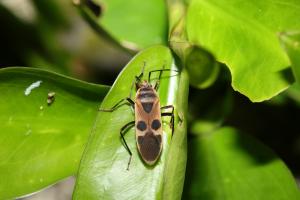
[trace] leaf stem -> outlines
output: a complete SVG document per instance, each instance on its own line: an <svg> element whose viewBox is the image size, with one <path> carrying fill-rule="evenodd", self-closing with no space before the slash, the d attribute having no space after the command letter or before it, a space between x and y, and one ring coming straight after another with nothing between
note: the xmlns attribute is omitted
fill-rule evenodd
<svg viewBox="0 0 300 200"><path fill-rule="evenodd" d="M187 38L185 26L186 26L186 5L183 0L167 0L168 11L169 17L169 45L181 60L184 63L185 58L187 53L187 49L192 46L188 41Z"/></svg>

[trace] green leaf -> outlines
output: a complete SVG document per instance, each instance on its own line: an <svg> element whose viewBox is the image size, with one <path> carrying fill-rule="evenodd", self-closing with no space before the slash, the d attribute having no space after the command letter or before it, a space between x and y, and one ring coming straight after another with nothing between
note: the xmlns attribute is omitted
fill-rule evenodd
<svg viewBox="0 0 300 200"><path fill-rule="evenodd" d="M152 166L147 166L142 160L137 151L134 128L129 129L125 136L127 143L133 154L129 171L127 170L127 164L130 156L121 141L120 134L120 129L129 122L134 120L134 115L130 106L126 105L122 105L112 112L102 112L97 118L94 131L87 146L80 165L79 172L73 197L75 199L180 199L182 190L185 172L186 154L186 111L188 91L188 81L186 72L165 71L162 75L158 92L160 98L161 106L168 105L175 105L175 131L172 138L172 132L169 125L170 117L163 117L163 148L161 156L157 163ZM153 70L166 69L178 70L173 58L170 50L163 46L154 46L143 51L134 57L132 61L126 66L117 79L110 91L101 104L101 108L110 108L122 99L129 96L135 76L139 75L145 62L145 72L142 79L147 80L149 71ZM157 81L158 73L153 73L151 77L151 84ZM171 183L172 179L176 182Z"/></svg>
<svg viewBox="0 0 300 200"><path fill-rule="evenodd" d="M107 36L104 32L107 32L111 37L122 45L129 49L136 50L144 48L154 44L162 44L166 43L167 37L167 16L165 2L160 0L149 0L142 3L138 0L127 0L125 4L123 0L94 0L89 2L89 6L82 4L80 6L85 15L98 31L102 32L102 35ZM90 7L92 7L97 10L97 6L100 10L100 14L97 17ZM91 2L93 2L94 6L91 6Z"/></svg>
<svg viewBox="0 0 300 200"><path fill-rule="evenodd" d="M186 134L187 124L186 119L188 103L188 77L186 71L182 71L181 74L178 91L177 92L178 96L177 97L177 108L178 114L182 121L176 127L175 125L175 130L172 138L168 157L165 166L164 180L163 195L161 199L166 200L180 200L182 195L183 185L185 177L186 166L187 156L187 139Z"/></svg>
<svg viewBox="0 0 300 200"><path fill-rule="evenodd" d="M108 87L87 83L41 70L29 68L5 68L0 70L0 92L1 96L0 101L0 170L0 199L12 198L37 191L64 178L75 174L91 127L97 112L97 107L108 90ZM52 104L48 105L47 102L49 92L55 92L54 98Z"/></svg>
<svg viewBox="0 0 300 200"><path fill-rule="evenodd" d="M296 102L299 107L300 105L300 84L298 83L293 84L288 90L286 90L284 94L286 94L288 97Z"/></svg>
<svg viewBox="0 0 300 200"><path fill-rule="evenodd" d="M190 84L198 88L202 89L206 88L210 86L214 83L218 76L220 69L219 63L217 62L212 54L199 46L191 43L187 41L185 16L186 14L186 6L184 2L180 0L167 0L168 11L169 19L169 44L172 49L181 60L187 70L189 77Z"/></svg>
<svg viewBox="0 0 300 200"><path fill-rule="evenodd" d="M285 32L280 34L279 36L286 51L290 59L292 65L291 65L293 72L294 75L298 83L299 83L300 79L300 33L299 31L297 32Z"/></svg>
<svg viewBox="0 0 300 200"><path fill-rule="evenodd" d="M249 97L251 101L258 102L271 98L288 87L291 82L288 67L290 63L286 54L279 44L278 33L293 30L293 31L300 30L300 5L298 0L289 0L285 1L281 0L257 1L245 1L231 0L227 1L215 0L191 0L187 12L187 35L190 42L201 46L214 54L217 60L226 64L230 69L232 76L232 85L234 89Z"/></svg>
<svg viewBox="0 0 300 200"><path fill-rule="evenodd" d="M190 155L187 168L188 168L186 180L184 198L187 199L206 199L215 200L220 199L241 200L239 199L248 200L259 199L270 200L277 199L295 200L300 199L300 194L296 183L292 175L289 170L279 158L265 146L251 137L240 133L231 127L226 127L209 134L203 134L192 139L189 143L189 149Z"/></svg>
<svg viewBox="0 0 300 200"><path fill-rule="evenodd" d="M193 47L189 49L185 59L185 66L189 75L190 83L195 87L203 89L208 87L212 85L214 83L218 76L220 69L219 63L216 62L214 57L208 52L203 49L197 46L191 46Z"/></svg>

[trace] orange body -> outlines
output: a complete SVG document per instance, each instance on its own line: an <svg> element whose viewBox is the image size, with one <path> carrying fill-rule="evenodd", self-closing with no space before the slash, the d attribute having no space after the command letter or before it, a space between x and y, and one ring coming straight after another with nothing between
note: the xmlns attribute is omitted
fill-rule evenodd
<svg viewBox="0 0 300 200"><path fill-rule="evenodd" d="M138 90L136 94L135 105L135 122L136 136L137 146L141 156L144 161L149 165L153 165L158 159L162 150L162 125L161 116L160 103L159 98L154 88L150 84L144 83Z"/></svg>

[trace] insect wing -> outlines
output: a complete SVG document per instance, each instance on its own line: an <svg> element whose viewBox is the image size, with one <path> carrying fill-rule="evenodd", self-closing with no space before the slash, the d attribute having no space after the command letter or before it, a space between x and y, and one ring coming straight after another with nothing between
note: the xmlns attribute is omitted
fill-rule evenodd
<svg viewBox="0 0 300 200"><path fill-rule="evenodd" d="M137 100L135 106L135 110L136 132L136 138L138 149L143 159L147 164L151 165L155 163L159 157L162 149L162 132L163 134L162 127L161 119L160 104L159 100L156 96L151 102L144 102Z"/></svg>

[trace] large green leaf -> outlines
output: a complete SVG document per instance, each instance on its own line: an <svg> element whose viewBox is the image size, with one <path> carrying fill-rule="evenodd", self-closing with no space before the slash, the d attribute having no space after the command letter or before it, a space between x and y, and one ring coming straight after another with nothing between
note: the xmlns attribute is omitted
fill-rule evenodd
<svg viewBox="0 0 300 200"><path fill-rule="evenodd" d="M185 22L186 14L186 7L185 3L181 0L167 0L169 25L169 44L172 49L181 60L188 73L189 77L190 84L196 87L201 89L206 88L210 86L214 83L218 76L220 70L220 66L212 54L198 45L192 44L187 41L186 30L186 20Z"/></svg>
<svg viewBox="0 0 300 200"><path fill-rule="evenodd" d="M72 79L42 70L27 68L5 68L0 70L0 122L0 199L12 198L33 192L56 182L61 179L75 174L77 170L82 153L95 117L97 112L97 107L108 90L108 87L95 85ZM49 105L47 104L48 92L55 92L54 101Z"/></svg>
<svg viewBox="0 0 300 200"><path fill-rule="evenodd" d="M186 72L165 71L162 76L158 92L162 106L167 105L175 105L175 131L172 139L169 123L170 118L166 117L163 121L163 150L159 160L154 166L147 166L138 154L135 138L135 131L133 127L126 133L125 138L133 154L132 160L129 171L126 171L129 155L120 139L120 129L127 123L134 120L134 115L130 106L126 105L121 106L113 112L101 112L97 118L96 124L81 162L73 198L78 199L160 199L180 199L182 190L185 171L186 155L186 120L187 90L188 82ZM110 108L121 99L129 95L135 76L141 72L144 61L146 64L145 73L142 79L146 80L148 76L148 72L152 70L166 69L178 70L171 53L169 49L163 46L154 46L139 53L125 68L119 76L108 94L101 105L102 108ZM153 82L157 79L158 73L154 73L152 78Z"/></svg>
<svg viewBox="0 0 300 200"><path fill-rule="evenodd" d="M204 199L217 200L221 199L240 200L240 199L247 200L261 199L268 200L295 200L300 199L300 193L296 183L293 177L288 169L281 160L277 157L266 147L251 137L240 133L233 128L225 127L211 133L199 134L193 137L189 143L189 149L190 155L187 167L187 174L185 186L185 199Z"/></svg>
<svg viewBox="0 0 300 200"><path fill-rule="evenodd" d="M230 69L232 76L232 85L234 89L249 97L253 102L262 101L272 97L288 87L291 81L286 75L290 63L286 54L280 45L278 34L283 31L291 31L300 30L300 4L298 0L290 0L248 1L232 0L227 1L221 0L191 0L187 12L187 32L188 40L205 48L214 54L217 60L226 64Z"/></svg>
<svg viewBox="0 0 300 200"><path fill-rule="evenodd" d="M167 16L165 2L161 0L150 0L141 2L138 0L128 0L125 2L121 0L93 0L85 4L81 4L80 6L85 15L98 31L100 30L104 36L103 31L109 34L115 40L127 48L135 50L144 48L154 44L161 44L166 43L167 37ZM98 9L100 6L100 15L96 16L94 11Z"/></svg>

